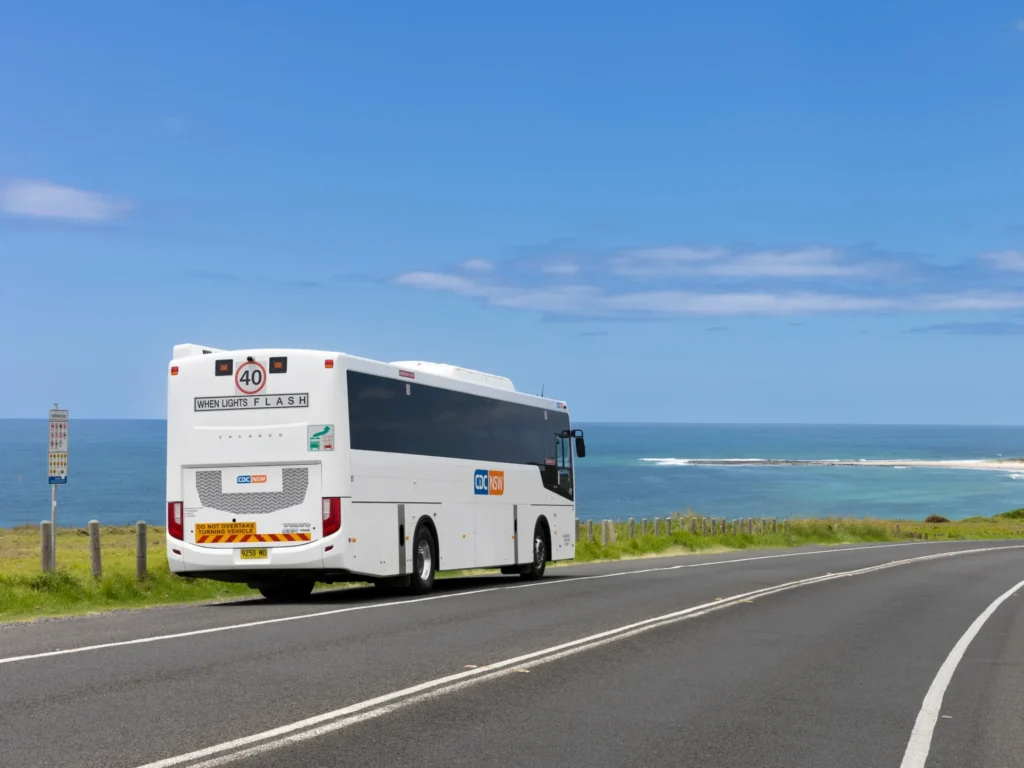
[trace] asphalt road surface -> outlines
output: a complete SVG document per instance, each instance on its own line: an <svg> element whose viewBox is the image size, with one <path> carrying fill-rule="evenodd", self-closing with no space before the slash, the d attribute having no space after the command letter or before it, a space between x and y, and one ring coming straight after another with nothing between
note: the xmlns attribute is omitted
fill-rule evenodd
<svg viewBox="0 0 1024 768"><path fill-rule="evenodd" d="M552 568L544 582L524 583L508 576L442 580L427 598L382 597L369 588L323 593L302 604L276 605L261 600L127 612L0 627L0 765L12 768L55 766L137 767L262 766L645 766L857 767L1024 766L1024 587L1024 547L1020 542L918 543L750 552Z"/></svg>

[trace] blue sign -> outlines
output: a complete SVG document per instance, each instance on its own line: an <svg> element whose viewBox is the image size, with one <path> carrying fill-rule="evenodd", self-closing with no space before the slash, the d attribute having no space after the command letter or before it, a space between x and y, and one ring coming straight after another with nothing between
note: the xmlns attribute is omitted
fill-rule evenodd
<svg viewBox="0 0 1024 768"><path fill-rule="evenodd" d="M49 476L49 484L53 485L60 484L67 484L67 476Z"/></svg>
<svg viewBox="0 0 1024 768"><path fill-rule="evenodd" d="M489 472L484 469L477 469L474 474L474 493L477 495L488 495L489 491Z"/></svg>

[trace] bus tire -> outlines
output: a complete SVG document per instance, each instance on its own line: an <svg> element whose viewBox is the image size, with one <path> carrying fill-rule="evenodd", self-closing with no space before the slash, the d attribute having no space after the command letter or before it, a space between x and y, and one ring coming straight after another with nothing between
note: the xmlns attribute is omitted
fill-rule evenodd
<svg viewBox="0 0 1024 768"><path fill-rule="evenodd" d="M542 523L538 522L534 531L533 552L534 556L533 560L529 565L525 567L521 573L523 579L532 581L541 579L545 574L547 560L549 556L549 549L547 533L545 527Z"/></svg>
<svg viewBox="0 0 1024 768"><path fill-rule="evenodd" d="M413 545L413 569L410 582L410 591L414 594L424 594L432 590L437 566L437 548L430 530L424 525L419 525L416 530Z"/></svg>
<svg viewBox="0 0 1024 768"><path fill-rule="evenodd" d="M316 583L310 579L293 579L291 580L281 580L276 582L259 585L259 591L265 599L277 602L298 601L309 597Z"/></svg>

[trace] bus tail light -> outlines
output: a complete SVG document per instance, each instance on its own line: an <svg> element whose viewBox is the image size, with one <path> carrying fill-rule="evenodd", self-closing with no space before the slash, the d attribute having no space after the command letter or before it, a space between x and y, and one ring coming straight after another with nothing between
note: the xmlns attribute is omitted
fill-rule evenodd
<svg viewBox="0 0 1024 768"><path fill-rule="evenodd" d="M341 499L337 497L331 498L322 498L322 505L323 529L323 536L327 536L335 533L339 531L341 527Z"/></svg>
<svg viewBox="0 0 1024 768"><path fill-rule="evenodd" d="M179 540L183 540L183 521L182 502L168 502L167 509L167 532L173 538Z"/></svg>

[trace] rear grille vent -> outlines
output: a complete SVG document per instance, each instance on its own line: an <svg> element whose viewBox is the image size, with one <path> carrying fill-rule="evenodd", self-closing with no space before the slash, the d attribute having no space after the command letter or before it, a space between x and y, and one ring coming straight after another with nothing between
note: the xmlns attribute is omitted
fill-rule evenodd
<svg viewBox="0 0 1024 768"><path fill-rule="evenodd" d="M307 467L283 468L282 473L282 492L256 492L229 494L222 493L221 470L196 471L196 486L200 501L205 508L236 514L266 514L301 505L305 499L309 481Z"/></svg>

